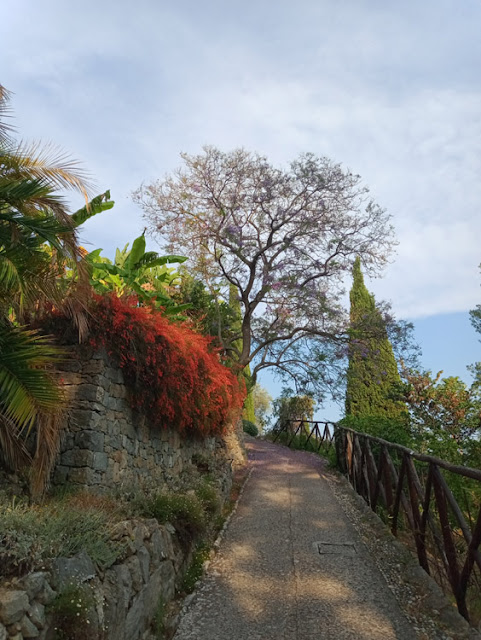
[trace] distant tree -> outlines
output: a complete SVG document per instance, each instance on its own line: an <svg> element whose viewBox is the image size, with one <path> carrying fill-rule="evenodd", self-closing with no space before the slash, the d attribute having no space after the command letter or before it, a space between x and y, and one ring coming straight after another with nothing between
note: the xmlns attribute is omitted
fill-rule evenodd
<svg viewBox="0 0 481 640"><path fill-rule="evenodd" d="M476 331L480 334L481 334L481 304L478 304L474 309L470 311L470 316L471 322ZM480 268L481 270L481 266L480 264Z"/></svg>
<svg viewBox="0 0 481 640"><path fill-rule="evenodd" d="M355 261L353 269L353 283L350 294L350 341L349 345L346 396L346 415L361 418L371 417L391 419L407 419L406 405L392 394L401 382L396 361L385 326L383 317L376 305L374 298L365 287L359 256Z"/></svg>
<svg viewBox="0 0 481 640"><path fill-rule="evenodd" d="M327 159L308 154L300 156L286 171L271 166L264 157L241 150L225 153L207 146L202 155L181 154L185 165L170 177L139 189L133 197L143 208L152 232L159 234L168 251L190 256L189 269L213 291L224 290L224 299L229 300L229 285L236 289L241 308L241 321L238 334L223 326L219 327L219 337L223 350L236 360L241 370L250 364L254 383L259 371L275 366L300 389L313 382L319 394L333 382L328 364L339 358L334 342L345 339L347 323L341 304L344 277L358 254L373 271L383 265L393 243L389 216L370 198L368 189L361 184L360 178Z"/></svg>
<svg viewBox="0 0 481 640"><path fill-rule="evenodd" d="M269 421L269 415L271 411L272 403L272 398L266 389L257 383L253 389L252 395L253 395L255 419L256 424L262 429L266 427Z"/></svg>
<svg viewBox="0 0 481 640"><path fill-rule="evenodd" d="M282 423L288 420L293 421L312 420L314 411L315 403L314 398L309 395L293 395L291 389L283 389L281 396L274 400L273 407L273 413L280 423Z"/></svg>
<svg viewBox="0 0 481 640"><path fill-rule="evenodd" d="M481 396L476 382L470 388L458 377L441 378L442 371L433 376L430 371L414 371L404 368L402 372L403 384L403 397L410 409L411 428L415 445L418 450L440 456L453 462L461 462L468 464L466 456L471 449L469 442L478 441L481 434Z"/></svg>

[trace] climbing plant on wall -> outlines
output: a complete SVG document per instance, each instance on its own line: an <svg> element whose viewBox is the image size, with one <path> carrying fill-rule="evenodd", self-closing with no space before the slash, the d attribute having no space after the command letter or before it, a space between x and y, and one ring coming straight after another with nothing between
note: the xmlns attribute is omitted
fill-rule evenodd
<svg viewBox="0 0 481 640"><path fill-rule="evenodd" d="M152 422L159 427L174 426L181 431L209 435L222 433L231 419L239 415L245 396L245 387L230 370L221 363L218 352L211 347L211 339L193 331L185 324L171 322L163 314L148 306L138 307L136 297L126 298L111 294L96 297L92 327L91 344L96 347L104 346L109 354L116 359L132 389L131 400L132 406L147 415Z"/></svg>

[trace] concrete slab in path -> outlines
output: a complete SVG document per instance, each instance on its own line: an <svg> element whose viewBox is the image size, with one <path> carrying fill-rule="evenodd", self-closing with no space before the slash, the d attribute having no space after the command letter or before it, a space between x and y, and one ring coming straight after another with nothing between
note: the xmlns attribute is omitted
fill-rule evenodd
<svg viewBox="0 0 481 640"><path fill-rule="evenodd" d="M320 458L261 441L253 441L248 446L254 469L236 513L232 520L220 549L175 635L175 640L407 640L416 639L416 633L401 611L369 554L344 514L325 480L319 475L323 464Z"/></svg>

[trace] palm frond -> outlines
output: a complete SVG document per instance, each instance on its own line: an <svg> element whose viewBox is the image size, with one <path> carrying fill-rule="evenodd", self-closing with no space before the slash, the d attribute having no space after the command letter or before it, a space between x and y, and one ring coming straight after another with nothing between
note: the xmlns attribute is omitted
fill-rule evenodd
<svg viewBox="0 0 481 640"><path fill-rule="evenodd" d="M47 368L61 359L62 353L60 349L49 342L47 337L41 335L34 331L2 324L0 328L0 406L3 414L18 425L19 432L30 430L38 416L44 413L55 413L64 403L64 399L60 391Z"/></svg>
<svg viewBox="0 0 481 640"><path fill-rule="evenodd" d="M32 458L26 447L24 442L19 433L17 425L5 415L0 412L0 459L7 468L12 471L18 471L30 465L32 461Z"/></svg>
<svg viewBox="0 0 481 640"><path fill-rule="evenodd" d="M45 181L54 189L58 188L65 189L76 189L82 193L87 204L89 200L90 178L79 162L72 159L57 147L52 144L44 144L39 142L29 143L22 142L11 155L19 174L31 178Z"/></svg>
<svg viewBox="0 0 481 640"><path fill-rule="evenodd" d="M4 119L11 117L10 114L11 110L9 106L9 101L11 93L2 85L0 83L0 143L5 144L10 141L10 137L14 130L13 127L7 124Z"/></svg>
<svg viewBox="0 0 481 640"><path fill-rule="evenodd" d="M62 409L54 413L44 414L39 417L36 423L36 449L31 469L30 484L32 496L36 499L47 489L52 469L59 451L60 439L62 429L65 417L65 413Z"/></svg>

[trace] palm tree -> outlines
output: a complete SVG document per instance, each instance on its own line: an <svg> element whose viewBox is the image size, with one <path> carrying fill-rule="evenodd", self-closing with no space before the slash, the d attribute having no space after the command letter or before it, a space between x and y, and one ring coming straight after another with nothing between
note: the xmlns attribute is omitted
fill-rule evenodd
<svg viewBox="0 0 481 640"><path fill-rule="evenodd" d="M88 203L85 175L74 162L47 146L18 144L11 138L11 128L3 121L8 112L9 93L0 84L0 460L11 469L31 467L31 487L34 494L40 493L45 486L58 449L59 429L65 404L62 394L55 380L54 367L63 353L46 337L27 327L26 323L49 305L66 310L76 320L80 334L86 330L85 294L88 290L87 272L83 266L75 231L76 222L68 212L65 202L55 191L60 188L73 188L81 192ZM61 276L67 263L76 270L75 286L66 290ZM34 428L36 436L35 452L29 452L24 443L25 436Z"/></svg>

